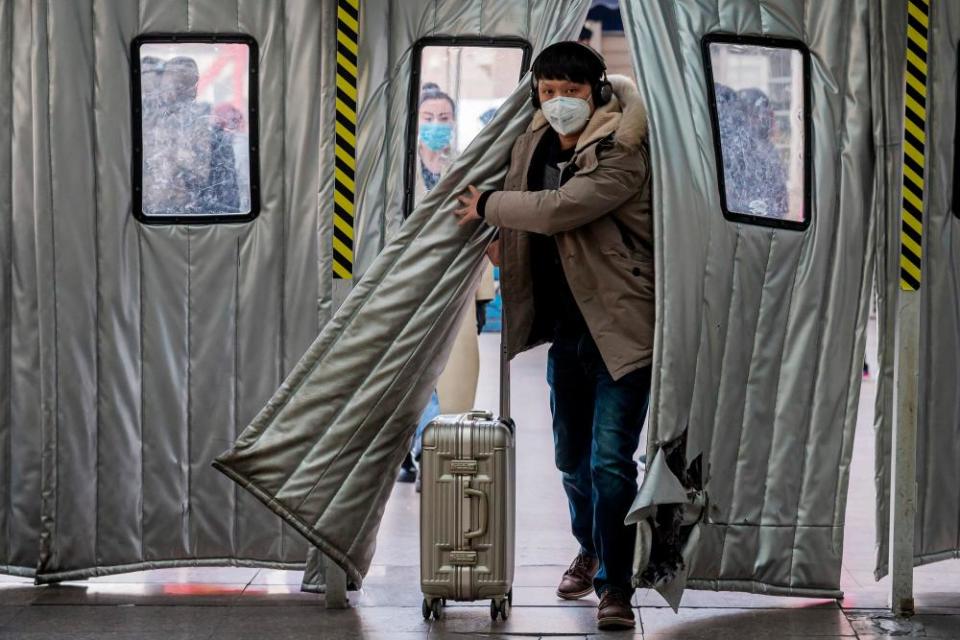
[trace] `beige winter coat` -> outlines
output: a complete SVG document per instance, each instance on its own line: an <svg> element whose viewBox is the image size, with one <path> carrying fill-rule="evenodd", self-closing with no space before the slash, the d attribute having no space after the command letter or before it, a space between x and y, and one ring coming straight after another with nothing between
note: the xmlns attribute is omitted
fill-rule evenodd
<svg viewBox="0 0 960 640"><path fill-rule="evenodd" d="M479 375L479 347L476 326L476 315L475 306L472 302L466 305L461 315L460 326L447 362L437 382L437 389L441 413L447 414L468 412L475 408L475 399ZM493 299L495 295L493 273L493 266L486 261L483 275L474 296L476 301ZM416 203L427 193L418 156L416 168L416 184L415 189ZM442 157L442 173L452 163L453 158L451 154Z"/></svg>
<svg viewBox="0 0 960 640"><path fill-rule="evenodd" d="M465 306L460 322L460 326L448 360L437 382L437 389L441 413L448 414L468 412L476 408L475 400L479 376L479 346L477 332L475 301L489 301L495 297L495 286L492 264L485 260L484 272L473 300Z"/></svg>
<svg viewBox="0 0 960 640"><path fill-rule="evenodd" d="M488 196L484 211L487 222L501 228L502 291L510 357L535 345L531 337L534 315L529 232L555 236L563 269L573 295L613 379L617 379L652 362L654 315L654 272L649 159L646 110L634 84L625 77L612 76L615 98L596 110L580 138L573 156L576 172L559 190L526 191L531 158L548 125L541 111L537 111L528 130L516 139L503 189Z"/></svg>

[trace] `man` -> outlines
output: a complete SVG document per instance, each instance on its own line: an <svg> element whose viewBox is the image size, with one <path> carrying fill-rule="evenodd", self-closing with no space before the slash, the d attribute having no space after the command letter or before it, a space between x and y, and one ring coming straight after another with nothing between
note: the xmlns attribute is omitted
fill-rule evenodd
<svg viewBox="0 0 960 640"><path fill-rule="evenodd" d="M654 320L653 242L645 108L635 86L625 78L606 79L604 61L594 50L575 42L562 42L545 49L533 64L533 103L538 109L528 130L516 140L503 190L480 193L473 187L459 199L464 206L456 211L462 225L480 219L500 228L500 239L492 246L491 258L501 260L507 346L510 356L544 342L550 342L547 377L550 385L556 460L568 499L573 531L581 550L563 577L556 594L563 599L578 599L595 590L599 596L598 625L600 629L634 628L631 576L636 530L623 524L636 493L637 468L634 458L648 403Z"/></svg>

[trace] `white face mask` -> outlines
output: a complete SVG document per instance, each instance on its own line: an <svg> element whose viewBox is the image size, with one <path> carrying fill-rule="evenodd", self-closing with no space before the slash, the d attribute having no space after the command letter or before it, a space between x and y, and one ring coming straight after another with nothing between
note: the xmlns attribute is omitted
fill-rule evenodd
<svg viewBox="0 0 960 640"><path fill-rule="evenodd" d="M556 132L562 135L570 135L582 131L590 119L590 105L588 101L582 98L564 97L556 97L542 104L542 112L551 126Z"/></svg>

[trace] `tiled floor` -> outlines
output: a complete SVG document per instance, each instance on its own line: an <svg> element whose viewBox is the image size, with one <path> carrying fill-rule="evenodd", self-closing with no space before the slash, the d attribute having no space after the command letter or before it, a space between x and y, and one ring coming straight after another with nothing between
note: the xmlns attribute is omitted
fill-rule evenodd
<svg viewBox="0 0 960 640"><path fill-rule="evenodd" d="M381 638L385 639L499 637L509 635L582 637L595 634L595 597L574 603L559 602L554 594L556 581L575 550L568 528L565 500L553 465L541 350L521 357L513 368L514 412L518 425L518 486L517 571L513 614L507 622L491 623L486 603L451 605L443 622L426 623L420 615L417 533L418 503L412 485L397 485L386 514L373 567L361 593L351 594L351 610L327 611L320 596L299 592L300 573L263 569L170 569L100 578L53 587L34 587L25 579L0 577L0 639L108 639L177 640L181 638L237 640L287 638ZM919 615L905 623L884 616L889 582L873 580L874 509L872 406L876 383L864 382L848 505L842 602L688 590L679 614L673 613L654 592L636 594L640 624L634 633L607 634L652 639L757 640L791 638L960 638L960 561L945 562L919 568L915 574ZM495 407L497 337L483 336L483 379L477 405Z"/></svg>

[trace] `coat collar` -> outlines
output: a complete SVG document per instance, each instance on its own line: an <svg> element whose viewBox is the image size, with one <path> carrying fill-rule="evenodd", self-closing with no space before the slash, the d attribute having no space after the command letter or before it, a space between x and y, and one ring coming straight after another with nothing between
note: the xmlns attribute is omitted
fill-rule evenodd
<svg viewBox="0 0 960 640"><path fill-rule="evenodd" d="M613 88L613 98L595 111L579 139L576 151L580 151L586 147L613 134L615 142L631 149L637 149L646 141L648 126L647 112L642 98L633 82L625 76L613 75L608 78ZM539 108L534 115L528 131L533 132L548 126L548 122Z"/></svg>

